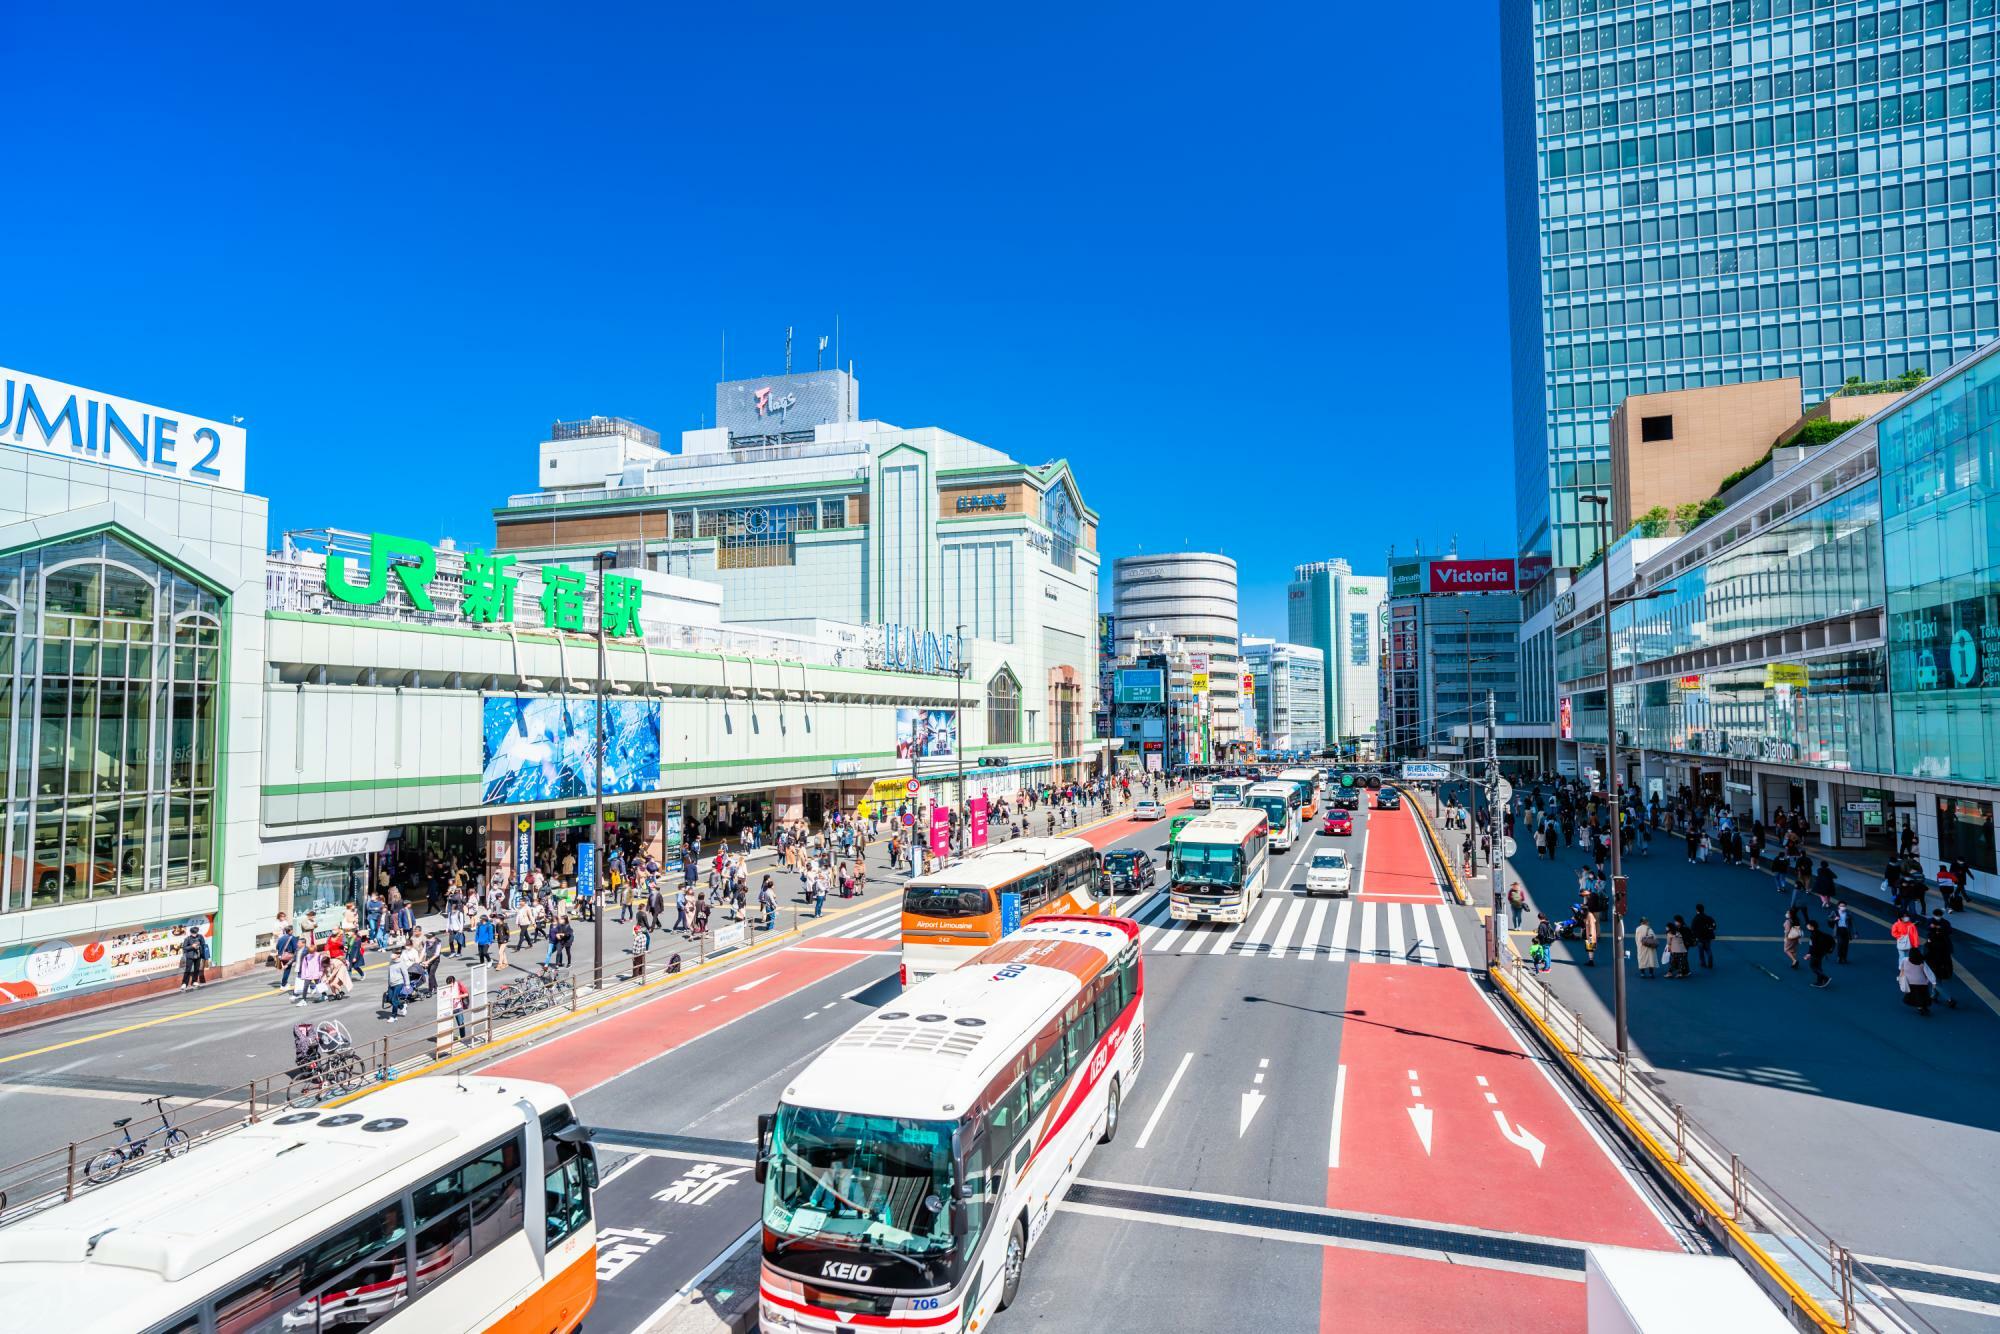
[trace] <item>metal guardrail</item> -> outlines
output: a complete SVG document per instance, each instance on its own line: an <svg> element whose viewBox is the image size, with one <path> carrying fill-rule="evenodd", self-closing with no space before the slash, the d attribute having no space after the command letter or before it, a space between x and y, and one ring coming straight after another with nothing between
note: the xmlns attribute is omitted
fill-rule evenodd
<svg viewBox="0 0 2000 1334"><path fill-rule="evenodd" d="M1623 1059L1585 1023L1579 1011L1566 1006L1507 940L1489 975L1496 987L1630 1141L1652 1160L1674 1191L1802 1330L1919 1334L1935 1328L1892 1291L1889 1284L1829 1233L1815 1224L1714 1136L1661 1093L1651 1069L1627 1054Z"/></svg>
<svg viewBox="0 0 2000 1334"><path fill-rule="evenodd" d="M499 1054L500 1049L547 1026L550 1020L688 977L707 964L770 940L796 935L808 911L798 906L780 909L777 928L746 932L743 946L715 949L716 925L700 938L663 940L645 954L606 951L606 985L600 990L570 977L549 1005L510 1021L497 1020L489 1005L468 1015L469 1039L458 1039L455 1022L448 1019L427 1030L420 1027L427 999L412 1004L408 1017L419 1020L419 1035L397 1038L387 1034L353 1045L367 1071L359 1088L332 1089L310 1101L323 1105L359 1095L388 1082L421 1072L452 1056ZM92 1182L89 1166L97 1156L126 1143L120 1128L72 1141L40 1155L0 1167L0 1227L162 1162L166 1130L148 1105L132 1118L133 1139L150 1137L147 1150L101 1182ZM166 1108L171 1126L188 1134L193 1146L303 1105L300 1082L290 1068ZM668 972L673 955L683 955L680 972Z"/></svg>
<svg viewBox="0 0 2000 1334"><path fill-rule="evenodd" d="M1455 900L1461 905L1469 905L1472 900L1469 892L1462 880L1424 804L1423 796L1409 789L1399 787L1405 804L1416 812L1435 861L1444 871Z"/></svg>

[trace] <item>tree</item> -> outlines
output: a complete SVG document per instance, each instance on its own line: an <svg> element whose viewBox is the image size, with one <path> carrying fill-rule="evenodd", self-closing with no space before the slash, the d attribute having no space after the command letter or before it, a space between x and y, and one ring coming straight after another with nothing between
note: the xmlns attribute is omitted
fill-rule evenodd
<svg viewBox="0 0 2000 1334"><path fill-rule="evenodd" d="M1656 505L1639 516L1638 522L1642 537L1655 538L1667 536L1673 520L1673 514L1663 505Z"/></svg>
<svg viewBox="0 0 2000 1334"><path fill-rule="evenodd" d="M1701 506L1698 502L1685 502L1674 507L1674 523L1678 532L1683 533L1689 532L1698 523Z"/></svg>

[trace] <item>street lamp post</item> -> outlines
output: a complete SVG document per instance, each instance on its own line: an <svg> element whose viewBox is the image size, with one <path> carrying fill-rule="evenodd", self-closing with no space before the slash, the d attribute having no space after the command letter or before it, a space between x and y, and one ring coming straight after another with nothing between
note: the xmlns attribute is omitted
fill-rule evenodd
<svg viewBox="0 0 2000 1334"><path fill-rule="evenodd" d="M957 715L954 721L954 749L957 771L957 805L962 827L962 834L968 847L970 834L969 815L966 804L964 761L964 738L963 715L965 678L969 670L969 662L966 656L963 623L958 623L955 628L958 663L957 680Z"/></svg>
<svg viewBox="0 0 2000 1334"><path fill-rule="evenodd" d="M616 552L607 550L597 553L593 561L597 575L599 603L596 638L597 666L596 670L594 720L593 845L594 882L591 907L593 926L593 986L599 990L603 989L604 922L603 901L608 885L603 793L605 732L604 719L607 661L606 638L606 619L604 615L604 580L606 572L616 561Z"/></svg>
<svg viewBox="0 0 2000 1334"><path fill-rule="evenodd" d="M1609 526L1611 497L1600 494L1584 494L1580 500L1597 508L1600 541L1599 568L1601 587L1601 632L1604 658L1606 734L1605 743L1605 780L1610 799L1609 860L1611 879L1611 912L1615 967L1614 972L1615 1050L1622 1061L1628 1050L1628 1028L1624 944L1624 883L1621 865L1622 796L1617 769L1611 587L1610 582Z"/></svg>

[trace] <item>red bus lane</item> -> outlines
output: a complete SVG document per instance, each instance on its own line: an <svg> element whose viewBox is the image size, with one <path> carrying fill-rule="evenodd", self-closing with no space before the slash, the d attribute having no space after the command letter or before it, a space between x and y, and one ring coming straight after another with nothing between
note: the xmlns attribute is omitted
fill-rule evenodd
<svg viewBox="0 0 2000 1334"><path fill-rule="evenodd" d="M1359 898L1402 902L1438 902L1442 896L1414 815L1401 803L1396 810L1371 810L1367 816L1365 853Z"/></svg>
<svg viewBox="0 0 2000 1334"><path fill-rule="evenodd" d="M574 1098L739 1018L795 993L864 960L866 956L895 950L894 942L843 938L815 938L687 983L635 1007L557 1037L485 1068L481 1074L505 1074L557 1084Z"/></svg>
<svg viewBox="0 0 2000 1334"><path fill-rule="evenodd" d="M1673 1250L1675 1244L1663 1223L1489 1004L1474 978L1458 970L1361 963L1349 975L1340 1049L1342 1104L1328 1175L1328 1207L1575 1242ZM1447 1260L1328 1247L1323 1258L1320 1329L1583 1329L1585 1288L1575 1279ZM1402 811L1372 817L1369 877L1384 874L1407 894L1436 884L1411 815Z"/></svg>

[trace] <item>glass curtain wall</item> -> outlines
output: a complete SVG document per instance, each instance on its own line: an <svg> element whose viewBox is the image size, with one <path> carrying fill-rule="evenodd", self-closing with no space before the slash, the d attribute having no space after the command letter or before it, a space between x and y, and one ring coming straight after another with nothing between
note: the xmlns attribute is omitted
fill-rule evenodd
<svg viewBox="0 0 2000 1334"><path fill-rule="evenodd" d="M0 771L5 777L4 860L0 860L0 911L16 911L211 882L222 666L222 599L114 537L100 534L0 558Z"/></svg>
<svg viewBox="0 0 2000 1334"><path fill-rule="evenodd" d="M2000 357L1989 355L1892 414L1878 425L1883 475L1883 525L1897 770L1910 776L1990 781L2000 778L2000 531Z"/></svg>

